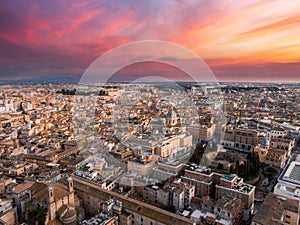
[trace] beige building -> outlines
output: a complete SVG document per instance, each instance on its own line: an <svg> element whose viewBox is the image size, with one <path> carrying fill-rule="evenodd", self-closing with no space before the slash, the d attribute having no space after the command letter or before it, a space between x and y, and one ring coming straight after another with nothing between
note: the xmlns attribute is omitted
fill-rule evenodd
<svg viewBox="0 0 300 225"><path fill-rule="evenodd" d="M244 183L243 184L243 179L235 175L224 175L220 178L220 182L216 187L216 199L220 199L224 196L229 196L234 197L240 199L243 203L245 208L244 213L244 219L246 220L250 217L253 212L254 208L254 201L255 187L251 185Z"/></svg>
<svg viewBox="0 0 300 225"><path fill-rule="evenodd" d="M104 190L97 185L92 183L87 180L77 177L73 177L74 181L74 187L87 212L93 215L96 215L99 209L101 203L109 199L114 198L114 199L122 202L124 210L132 215L131 219L128 224L160 225L173 223L171 225L195 225L195 222L182 216L175 214L153 206L113 192Z"/></svg>
<svg viewBox="0 0 300 225"><path fill-rule="evenodd" d="M254 130L237 128L235 129L231 128L226 130L224 139L223 144L226 147L238 149L246 151L250 151L254 149L254 148L259 142L259 132Z"/></svg>
<svg viewBox="0 0 300 225"><path fill-rule="evenodd" d="M253 218L251 225L280 225L285 224L298 225L299 223L299 201L290 199L288 198L279 196L273 193L269 193L264 202Z"/></svg>
<svg viewBox="0 0 300 225"><path fill-rule="evenodd" d="M291 151L295 143L295 142L294 138L286 137L279 137L275 138L271 138L269 142L266 138L252 150L259 155L259 162L268 164L278 168L282 168L285 166L287 158L291 153Z"/></svg>
<svg viewBox="0 0 300 225"><path fill-rule="evenodd" d="M151 176L153 172L153 167L154 169L156 161L149 161L151 162L146 161L134 160L130 160L132 161L128 161L128 171L129 171L136 174L145 176L147 175Z"/></svg>
<svg viewBox="0 0 300 225"><path fill-rule="evenodd" d="M211 124L207 125L201 125L199 128L199 136L200 140L204 141L208 141L212 139L215 131L216 126L214 125L216 124Z"/></svg>
<svg viewBox="0 0 300 225"><path fill-rule="evenodd" d="M13 208L13 201L9 199L0 199L0 224L10 225L14 225L17 224L18 220L17 217L17 213L15 208Z"/></svg>
<svg viewBox="0 0 300 225"><path fill-rule="evenodd" d="M191 201L194 196L195 189L194 186L181 182L179 180L167 185L162 189L161 190L158 186L144 187L143 192L142 190L144 200L154 203L159 203L166 206L172 206L177 210L181 210L189 206L190 206Z"/></svg>
<svg viewBox="0 0 300 225"><path fill-rule="evenodd" d="M285 150L288 156L289 155L291 154L291 151L295 144L295 139L290 137L278 137L276 138L272 138L270 141L270 148Z"/></svg>
<svg viewBox="0 0 300 225"><path fill-rule="evenodd" d="M277 149L269 149L267 155L266 155L264 163L271 165L278 168L283 168L285 166L286 162L286 156L287 154L285 150Z"/></svg>
<svg viewBox="0 0 300 225"><path fill-rule="evenodd" d="M48 184L36 182L30 188L30 200L27 204L27 210L34 209L39 205L47 209L47 214L45 224L52 224L55 220L63 224L68 224L72 225L77 223L77 219L78 215L75 207L76 205L75 200L75 196L73 184L73 179L68 177L68 187L63 184L59 183Z"/></svg>
<svg viewBox="0 0 300 225"><path fill-rule="evenodd" d="M251 185L244 183L242 178L240 178L236 175L224 175L206 170L197 169L195 170L190 169L186 169L183 178L182 176L182 181L195 186L195 196L200 197L210 196L211 197L215 197L215 199L219 199L225 196L229 196L239 198L243 203L245 207L244 214L244 218L246 221L253 212L255 187Z"/></svg>
<svg viewBox="0 0 300 225"><path fill-rule="evenodd" d="M225 225L238 225L242 224L243 217L244 205L241 199L234 197L228 196L224 196L217 200L206 198L201 199L200 203L201 211L196 212L197 210L192 214L191 218L193 217L195 221L196 221L200 224L204 224Z"/></svg>
<svg viewBox="0 0 300 225"><path fill-rule="evenodd" d="M180 146L180 136L176 136L178 135L171 137L164 140L161 143L157 148L155 152L157 154L161 156L162 157L168 157L174 149Z"/></svg>

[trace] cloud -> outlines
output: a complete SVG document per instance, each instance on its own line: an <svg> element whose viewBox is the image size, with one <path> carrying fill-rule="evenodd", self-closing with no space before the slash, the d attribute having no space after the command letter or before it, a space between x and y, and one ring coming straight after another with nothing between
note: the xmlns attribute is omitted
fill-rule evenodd
<svg viewBox="0 0 300 225"><path fill-rule="evenodd" d="M175 42L190 49L213 66L220 76L228 77L230 72L234 73L234 67L238 71L253 66L253 73L256 72L258 63L265 63L267 69L261 69L267 74L271 74L274 69L286 68L281 65L285 64L292 69L288 70L294 78L294 67L298 69L297 65L290 62L300 62L300 2L296 0L291 1L248 0L244 1L228 0L230 1L214 0L208 1L204 0L178 1L169 0L163 1L156 0L150 1L119 0L109 1L74 1L64 0L42 1L32 1L28 2L11 0L2 2L0 9L0 16L1 76L34 76L45 71L52 75L69 74L74 73L79 76L90 63L103 53L117 46L134 41L149 39L155 39ZM273 62L281 67L271 66Z"/></svg>

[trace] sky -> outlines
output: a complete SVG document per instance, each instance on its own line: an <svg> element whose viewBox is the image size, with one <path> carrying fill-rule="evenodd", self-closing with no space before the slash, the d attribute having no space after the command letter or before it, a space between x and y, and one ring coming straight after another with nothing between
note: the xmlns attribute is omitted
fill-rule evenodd
<svg viewBox="0 0 300 225"><path fill-rule="evenodd" d="M134 41L149 40L162 40L176 43L192 51L204 60L215 75L219 81L231 81L300 82L300 0L280 0L276 1L264 0L169 0L156 0L146 1L112 0L102 1L98 0L82 1L57 0L45 1L20 1L10 0L0 2L0 80L7 79L20 79L44 76L80 77L89 65L100 56L111 49ZM142 66L137 67L143 71Z"/></svg>

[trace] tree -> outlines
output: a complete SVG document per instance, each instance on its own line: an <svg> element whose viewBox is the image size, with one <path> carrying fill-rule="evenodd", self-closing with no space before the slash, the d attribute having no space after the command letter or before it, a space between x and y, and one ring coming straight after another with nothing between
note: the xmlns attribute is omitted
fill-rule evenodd
<svg viewBox="0 0 300 225"><path fill-rule="evenodd" d="M235 172L239 177L239 161L237 159L235 168Z"/></svg>
<svg viewBox="0 0 300 225"><path fill-rule="evenodd" d="M190 160L190 162L194 163L198 165L199 165L202 157L206 149L206 146L199 143L196 146L195 150Z"/></svg>
<svg viewBox="0 0 300 225"><path fill-rule="evenodd" d="M220 162L219 161L217 168L219 170L223 170L223 164Z"/></svg>
<svg viewBox="0 0 300 225"><path fill-rule="evenodd" d="M234 171L232 164L231 166L230 164L229 172L231 175Z"/></svg>
<svg viewBox="0 0 300 225"><path fill-rule="evenodd" d="M47 213L47 209L44 208L39 205L36 207L38 208L28 211L27 215L28 219L27 219L29 224L36 224L36 221L38 225L44 225L45 223Z"/></svg>

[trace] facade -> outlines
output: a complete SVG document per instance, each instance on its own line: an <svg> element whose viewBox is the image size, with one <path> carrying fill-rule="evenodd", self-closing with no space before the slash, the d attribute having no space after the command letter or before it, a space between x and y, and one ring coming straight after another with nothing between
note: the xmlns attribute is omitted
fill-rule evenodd
<svg viewBox="0 0 300 225"><path fill-rule="evenodd" d="M225 147L242 150L245 151L249 151L253 150L255 146L259 143L259 132L255 130L247 129L235 128L237 129L228 129L226 130L224 139L223 144Z"/></svg>
<svg viewBox="0 0 300 225"><path fill-rule="evenodd" d="M285 150L277 149L269 149L265 158L264 163L270 165L271 165L278 168L283 168L285 166L287 158L287 154Z"/></svg>
<svg viewBox="0 0 300 225"><path fill-rule="evenodd" d="M18 218L19 222L23 222L25 217L26 210L26 206L30 203L30 196L31 192L30 191L30 187L35 183L33 182L26 182L28 183L23 183L16 186L13 189L12 195L17 209Z"/></svg>
<svg viewBox="0 0 300 225"><path fill-rule="evenodd" d="M201 141L208 141L212 140L213 136L214 136L215 128L216 128L215 124L211 124L207 125L201 125L199 129L199 137Z"/></svg>
<svg viewBox="0 0 300 225"><path fill-rule="evenodd" d="M273 138L281 138L287 136L288 132L286 129L279 127L273 127L270 131L270 136Z"/></svg>
<svg viewBox="0 0 300 225"><path fill-rule="evenodd" d="M133 160L128 162L128 171L131 171L129 172L134 173L140 175L148 175L150 176L152 174L154 166L155 166L155 161L150 162L137 160Z"/></svg>
<svg viewBox="0 0 300 225"><path fill-rule="evenodd" d="M164 158L169 156L173 150L174 149L180 146L180 138L179 136L175 136L164 140L162 142L157 148L155 152L157 154Z"/></svg>
<svg viewBox="0 0 300 225"><path fill-rule="evenodd" d="M149 201L153 203L159 203L165 206L171 206L175 208L175 210L181 210L190 206L193 196L194 198L195 187L191 185L184 183L179 180L163 187L162 189L157 186L145 187L144 188L142 192L143 194L143 199L147 201Z"/></svg>
<svg viewBox="0 0 300 225"><path fill-rule="evenodd" d="M9 199L0 199L0 224L9 225L13 225L18 224L17 211L14 207L13 209L13 201Z"/></svg>
<svg viewBox="0 0 300 225"><path fill-rule="evenodd" d="M184 168L185 164L183 163L178 162L174 163L164 162L158 162L154 168L153 169L153 176L154 178L162 181L163 180L165 180L175 176Z"/></svg>
<svg viewBox="0 0 300 225"><path fill-rule="evenodd" d="M171 187L172 201L172 205L176 210L180 210L184 209L184 205L185 195L184 189L179 187L175 188L176 187Z"/></svg>
<svg viewBox="0 0 300 225"><path fill-rule="evenodd" d="M244 219L246 220L253 214L254 206L254 197L255 187L251 185L244 183L242 178L238 178L238 176L234 175L223 175L220 180L220 182L216 187L216 199L220 199L224 196L229 196L234 197L239 199L243 202L244 206Z"/></svg>
<svg viewBox="0 0 300 225"><path fill-rule="evenodd" d="M270 143L270 148L277 149L285 150L288 156L289 155L290 155L293 148L295 144L295 139L291 137L285 136L287 137L283 137L271 138Z"/></svg>

